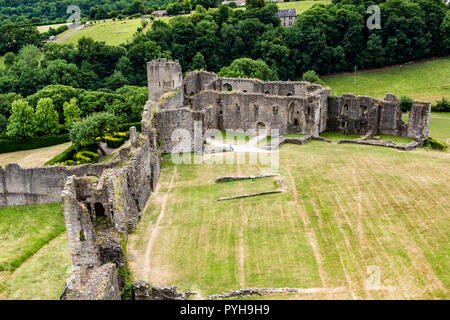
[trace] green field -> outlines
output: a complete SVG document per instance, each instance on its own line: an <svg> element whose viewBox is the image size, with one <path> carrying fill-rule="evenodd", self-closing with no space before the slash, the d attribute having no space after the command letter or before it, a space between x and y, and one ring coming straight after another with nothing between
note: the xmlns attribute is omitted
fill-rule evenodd
<svg viewBox="0 0 450 320"><path fill-rule="evenodd" d="M70 258L67 241L64 230L65 226L61 203L39 205L19 206L0 208L0 299L58 299L61 290L70 274Z"/></svg>
<svg viewBox="0 0 450 320"><path fill-rule="evenodd" d="M330 87L333 95L340 95L346 93L350 93L370 96L378 98L384 98L387 93L392 93L400 97L405 95L417 100L434 102L439 100L443 97L450 98L450 56L424 61L420 61L407 65L383 68L357 72L356 81L353 73L340 74L322 77L326 85Z"/></svg>
<svg viewBox="0 0 450 320"><path fill-rule="evenodd" d="M102 21L97 21L97 23L89 27L84 28L80 30L68 30L58 35L55 41L61 43L69 43L76 44L80 38L84 36L93 38L96 41L102 41L109 45L119 45L132 40L133 36L137 30L137 28L141 26L141 19L131 19L133 20L114 21L110 20Z"/></svg>
<svg viewBox="0 0 450 320"><path fill-rule="evenodd" d="M295 9L297 10L297 14L300 14L312 7L314 5L324 3L322 4L327 4L331 3L331 0L321 0L317 1L303 1L287 2L277 3L279 9Z"/></svg>
<svg viewBox="0 0 450 320"><path fill-rule="evenodd" d="M419 149L408 153L387 148L353 145L339 145L313 141L303 146L283 145L280 151L280 174L288 188L286 193L226 201L217 201L217 197L275 189L268 181L246 181L216 184L214 180L221 175L259 174L259 167L247 165L174 165L168 156L164 158L158 191L152 196L148 209L129 243L130 266L136 279L146 279L155 284L166 285L176 284L182 290L191 290L199 293L198 299L211 294L247 287L285 287L312 288L313 293L290 295L285 298L331 299L336 298L353 299L414 299L449 298L450 281L449 270L450 203L447 196L450 167L448 153ZM450 121L448 114L433 114L431 134L442 139L450 138L450 125L436 124L440 121ZM380 272L380 287L372 288L365 286L371 266L376 266ZM332 133L328 138L336 138Z"/></svg>
<svg viewBox="0 0 450 320"><path fill-rule="evenodd" d="M37 26L38 31L41 33L47 32L50 28L50 27L54 29L56 29L61 26L68 24L66 23L62 23L58 24L53 24L49 25Z"/></svg>

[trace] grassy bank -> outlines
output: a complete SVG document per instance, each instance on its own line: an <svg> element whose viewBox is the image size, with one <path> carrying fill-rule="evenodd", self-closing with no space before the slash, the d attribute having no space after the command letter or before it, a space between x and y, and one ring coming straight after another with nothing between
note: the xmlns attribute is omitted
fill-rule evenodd
<svg viewBox="0 0 450 320"><path fill-rule="evenodd" d="M445 57L423 61L419 61L411 64L364 71L357 71L356 82L354 73L340 74L322 77L326 85L330 87L333 95L340 95L346 93L350 93L370 96L378 98L384 98L387 93L393 93L399 97L404 96L408 96L416 100L436 102L443 97L450 98L450 57Z"/></svg>

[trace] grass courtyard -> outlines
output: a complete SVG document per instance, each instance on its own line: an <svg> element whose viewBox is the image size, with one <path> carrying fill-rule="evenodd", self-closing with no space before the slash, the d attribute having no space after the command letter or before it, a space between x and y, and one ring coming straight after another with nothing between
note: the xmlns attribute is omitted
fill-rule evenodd
<svg viewBox="0 0 450 320"><path fill-rule="evenodd" d="M287 192L250 198L217 202L217 197L273 189L267 182L245 181L219 184L214 182L218 176L256 174L260 171L258 166L205 164L199 165L174 165L168 156L164 158L158 191L154 194L135 234L131 235L128 250L131 268L135 279L146 279L155 284L166 285L176 284L182 290L191 290L199 293L197 299L212 294L247 287L294 287L311 289L310 293L268 297L295 299L301 298L316 299L448 299L450 284L449 268L450 204L447 196L450 167L448 152L429 151L424 149L406 152L385 148L355 145L338 145L314 141L302 146L284 144L280 150L280 174L287 187ZM450 125L435 120L450 121L447 115L432 115L432 135L444 139L450 137ZM379 271L380 284L371 288L367 281L372 279L374 270Z"/></svg>

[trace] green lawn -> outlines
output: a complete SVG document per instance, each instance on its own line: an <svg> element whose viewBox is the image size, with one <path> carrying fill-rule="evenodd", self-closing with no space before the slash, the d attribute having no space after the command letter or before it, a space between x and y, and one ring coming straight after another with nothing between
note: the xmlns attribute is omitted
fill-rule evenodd
<svg viewBox="0 0 450 320"><path fill-rule="evenodd" d="M444 97L450 98L450 56L446 57L417 62L407 65L357 72L356 83L355 82L354 73L347 73L321 77L329 88L330 86L333 95L341 95L345 93L350 93L375 97L378 98L384 98L387 93L393 93L399 97L404 96L408 96L416 100L435 102Z"/></svg>
<svg viewBox="0 0 450 320"><path fill-rule="evenodd" d="M441 113L433 112L431 116L431 122L429 135L435 139L445 143L450 146L450 113Z"/></svg>
<svg viewBox="0 0 450 320"><path fill-rule="evenodd" d="M61 203L39 205L19 206L0 208L0 300L5 299L58 299L61 291L71 272L71 264L66 235Z"/></svg>
<svg viewBox="0 0 450 320"><path fill-rule="evenodd" d="M191 290L199 293L198 299L211 294L248 287L338 288L339 292L328 291L288 296L288 298L327 299L333 298L358 299L448 299L450 286L449 268L450 204L447 195L450 168L447 153L420 149L409 152L402 152L394 149L356 145L340 145L313 141L305 145L283 145L280 150L280 173L287 187L286 193L217 202L217 197L245 193L250 190L271 189L269 185L254 185L249 181L217 184L213 182L218 176L256 174L260 172L259 165L231 164L174 165L167 155L164 159L159 184L159 191L152 195L149 207L129 242L130 266L135 279L147 279L158 285L177 285L182 290ZM380 269L380 288L372 289L366 287L369 265ZM450 126L435 126L438 115L433 114L432 126L434 134L450 137ZM324 133L326 137L333 139L341 138L338 134ZM281 294L271 298L284 298Z"/></svg>
<svg viewBox="0 0 450 320"><path fill-rule="evenodd" d="M76 44L80 38L84 36L93 38L96 41L102 41L109 45L119 45L128 41L132 41L134 35L137 30L137 28L141 26L141 19L131 19L133 20L114 21L110 20L102 21L97 21L97 23L89 27L79 30L68 30L57 36L56 42Z"/></svg>
<svg viewBox="0 0 450 320"><path fill-rule="evenodd" d="M15 272L11 274L7 282L6 289L6 295L9 300L58 300L62 290L71 273L71 262L66 235L64 233L54 239L49 243L43 247L34 255L21 265Z"/></svg>
<svg viewBox="0 0 450 320"><path fill-rule="evenodd" d="M41 33L47 32L50 28L50 27L54 29L56 29L61 26L68 24L66 23L62 23L58 24L53 24L49 25L37 26L38 31Z"/></svg>
<svg viewBox="0 0 450 320"><path fill-rule="evenodd" d="M285 2L279 3L277 4L280 10L281 9L295 9L297 10L297 14L300 14L307 10L316 4L327 4L331 3L331 0L321 0L317 1L305 1Z"/></svg>
<svg viewBox="0 0 450 320"><path fill-rule="evenodd" d="M17 206L0 208L0 271L13 271L23 263L28 258L34 254L44 245L57 236L64 232L65 226L61 203L55 203L51 204L22 206Z"/></svg>

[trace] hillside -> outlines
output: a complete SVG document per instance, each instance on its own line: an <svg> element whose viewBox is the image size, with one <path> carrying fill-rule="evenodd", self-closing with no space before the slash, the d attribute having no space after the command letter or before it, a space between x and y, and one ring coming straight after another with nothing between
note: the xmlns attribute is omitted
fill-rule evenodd
<svg viewBox="0 0 450 320"><path fill-rule="evenodd" d="M327 4L331 3L331 0L320 0L316 1L303 1L287 2L277 3L279 9L295 9L297 10L297 14L300 14L304 12L316 4Z"/></svg>
<svg viewBox="0 0 450 320"><path fill-rule="evenodd" d="M357 71L356 83L354 73L346 73L327 76L322 77L327 86L331 87L333 95L340 95L346 93L350 93L381 98L385 97L386 93L393 93L399 97L404 96L408 96L414 99L418 100L435 102L444 97L450 98L450 56L446 57L414 62L414 63L391 67L361 71Z"/></svg>
<svg viewBox="0 0 450 320"><path fill-rule="evenodd" d="M96 41L102 41L109 45L119 45L128 41L132 41L133 37L137 30L137 28L141 26L141 18L121 21L117 20L115 21L111 20L97 21L97 23L89 27L86 27L80 30L76 30L70 29L57 36L56 41L58 43L67 43L76 44L80 38L84 36L93 38Z"/></svg>

